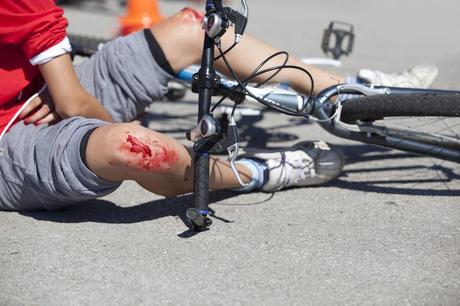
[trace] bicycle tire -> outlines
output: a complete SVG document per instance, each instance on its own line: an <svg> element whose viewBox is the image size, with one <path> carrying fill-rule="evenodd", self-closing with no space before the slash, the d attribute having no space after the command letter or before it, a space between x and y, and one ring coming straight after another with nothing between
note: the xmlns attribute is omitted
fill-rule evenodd
<svg viewBox="0 0 460 306"><path fill-rule="evenodd" d="M363 127L368 126L372 126L381 128L381 136L389 136L421 143L460 151L460 93L418 93L416 94L401 94L381 95L371 96L349 100L344 103L341 115L341 121L346 123L357 124Z"/></svg>
<svg viewBox="0 0 460 306"><path fill-rule="evenodd" d="M424 117L431 116L456 117L460 117L460 94L453 93L445 94L421 93L423 94L400 94L380 95L370 96L348 100L343 105L341 116L341 120L348 123L354 122L358 120L365 121L372 121L389 117L403 116Z"/></svg>

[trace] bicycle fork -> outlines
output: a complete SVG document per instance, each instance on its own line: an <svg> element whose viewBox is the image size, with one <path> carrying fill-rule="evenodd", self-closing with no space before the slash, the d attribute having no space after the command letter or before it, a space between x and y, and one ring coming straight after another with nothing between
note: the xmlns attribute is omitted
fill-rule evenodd
<svg viewBox="0 0 460 306"><path fill-rule="evenodd" d="M202 146L194 146L195 153L193 162L194 170L193 203L194 207L187 210L186 215L191 223L194 230L199 231L204 231L213 223L209 217L209 163L210 159L209 150L213 145L213 139L210 137L208 145ZM197 84L199 96L198 109L198 124L204 116L209 116L212 96L214 87L219 83L219 78L214 69L214 40L207 35L205 35L201 66L199 72L193 76L193 81Z"/></svg>
<svg viewBox="0 0 460 306"><path fill-rule="evenodd" d="M203 27L205 34L201 65L199 72L193 76L192 91L199 93L198 112L198 126L186 136L195 142L193 163L194 169L193 203L194 207L187 210L186 215L195 231L205 231L212 223L209 208L209 168L210 154L227 150L230 156L232 168L240 181L235 165L235 160L238 146L234 147L238 140L235 124L230 124L224 133L210 113L211 101L214 89L219 85L220 79L214 68L214 52L216 44L220 44L220 37L224 34L231 24L234 24L235 32L235 45L239 42L246 26L247 18L247 9L246 0L241 0L242 4L241 12L222 6L222 0L206 0L206 15L203 22ZM201 137L193 137L192 133Z"/></svg>

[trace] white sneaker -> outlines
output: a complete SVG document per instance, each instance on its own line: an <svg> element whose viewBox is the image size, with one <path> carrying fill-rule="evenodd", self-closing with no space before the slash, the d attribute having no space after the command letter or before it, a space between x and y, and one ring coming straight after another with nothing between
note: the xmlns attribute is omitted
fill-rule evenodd
<svg viewBox="0 0 460 306"><path fill-rule="evenodd" d="M247 152L244 157L255 158L264 161L267 167L268 180L261 188L262 191L271 192L277 191L289 187L298 187L319 185L327 182L339 176L344 165L344 157L340 150L322 141L304 141L282 151L263 151L257 150L253 152Z"/></svg>
<svg viewBox="0 0 460 306"><path fill-rule="evenodd" d="M363 69L359 71L358 75L358 79L376 86L402 87L409 88L428 88L432 83L436 77L438 73L438 69L433 66L416 66L406 70L401 73L393 74L385 73L378 70Z"/></svg>

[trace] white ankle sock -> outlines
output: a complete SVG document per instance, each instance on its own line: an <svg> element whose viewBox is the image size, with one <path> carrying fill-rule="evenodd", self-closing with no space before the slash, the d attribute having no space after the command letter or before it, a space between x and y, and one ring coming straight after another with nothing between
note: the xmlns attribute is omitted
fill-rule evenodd
<svg viewBox="0 0 460 306"><path fill-rule="evenodd" d="M265 162L253 159L244 158L237 161L238 164L241 164L248 168L251 172L252 179L249 183L249 185L245 187L241 187L233 189L233 190L241 192L249 192L255 189L262 187L265 183L267 179L265 173L266 167Z"/></svg>

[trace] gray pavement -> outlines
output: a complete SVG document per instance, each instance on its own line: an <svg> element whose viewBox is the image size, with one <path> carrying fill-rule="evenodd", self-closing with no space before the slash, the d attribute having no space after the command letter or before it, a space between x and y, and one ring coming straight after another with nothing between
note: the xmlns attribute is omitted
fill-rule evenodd
<svg viewBox="0 0 460 306"><path fill-rule="evenodd" d="M288 145L302 139L323 139L341 146L347 156L347 165L339 181L320 187L288 190L274 194L259 193L239 195L226 192L213 192L211 207L219 217L233 222L227 223L216 219L210 231L191 236L183 222L184 212L192 200L190 194L170 200L150 194L128 181L112 195L56 212L10 213L0 211L0 305L325 305L460 305L460 166L456 164L347 141L329 135L316 125L268 112L263 118L244 119L253 122L242 132L247 144L274 147ZM249 32L274 45L303 57L322 57L319 45L322 31L331 20L349 21L355 25L357 36L354 54L344 60L339 73L353 73L364 66L395 72L419 63L435 64L441 69L435 87L460 89L460 20L457 16L460 9L460 0L395 1L353 0L270 1L249 0L250 10ZM81 9L66 7L71 32L109 37L117 30L116 16L123 12L110 2L101 7L86 5ZM175 103L157 102L150 110L151 127L183 139L183 130L194 125L196 109L195 97L189 94L185 99ZM183 1L159 1L163 14L168 15L185 5Z"/></svg>

